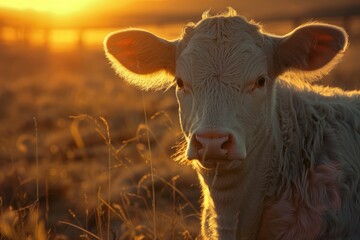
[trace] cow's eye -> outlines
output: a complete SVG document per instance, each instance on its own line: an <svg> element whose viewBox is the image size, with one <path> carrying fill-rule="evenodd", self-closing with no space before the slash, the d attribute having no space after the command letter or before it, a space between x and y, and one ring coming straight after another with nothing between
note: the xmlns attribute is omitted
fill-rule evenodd
<svg viewBox="0 0 360 240"><path fill-rule="evenodd" d="M183 88L184 86L184 84L181 78L176 78L176 83L178 87L179 88Z"/></svg>
<svg viewBox="0 0 360 240"><path fill-rule="evenodd" d="M260 88L265 86L266 80L264 76L262 76L257 79L255 85L256 83L256 87Z"/></svg>

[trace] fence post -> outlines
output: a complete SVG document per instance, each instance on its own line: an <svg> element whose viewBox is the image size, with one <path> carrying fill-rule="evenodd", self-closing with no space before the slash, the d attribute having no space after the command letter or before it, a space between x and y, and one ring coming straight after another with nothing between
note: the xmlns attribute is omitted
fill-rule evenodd
<svg viewBox="0 0 360 240"><path fill-rule="evenodd" d="M76 46L80 49L82 49L84 46L84 30L83 28L79 28L75 31L77 31L77 45L79 46Z"/></svg>

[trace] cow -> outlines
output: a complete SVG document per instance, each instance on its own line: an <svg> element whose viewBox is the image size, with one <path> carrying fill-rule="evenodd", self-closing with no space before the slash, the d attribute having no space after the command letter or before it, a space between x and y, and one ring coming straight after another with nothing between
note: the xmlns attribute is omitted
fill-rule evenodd
<svg viewBox="0 0 360 240"><path fill-rule="evenodd" d="M120 77L143 90L166 90L175 85L179 109L180 125L187 145L181 156L196 170L202 189L201 239L257 239L261 240L284 239L298 240L327 239L360 239L360 92L343 90L336 88L318 86L312 83L328 73L341 58L348 45L348 35L341 27L317 22L311 22L298 27L288 34L280 36L267 33L255 22L238 15L234 9L229 8L225 13L215 15L205 12L199 22L188 24L183 30L181 37L175 40L168 40L141 29L127 29L111 33L105 39L104 46L107 57Z"/></svg>

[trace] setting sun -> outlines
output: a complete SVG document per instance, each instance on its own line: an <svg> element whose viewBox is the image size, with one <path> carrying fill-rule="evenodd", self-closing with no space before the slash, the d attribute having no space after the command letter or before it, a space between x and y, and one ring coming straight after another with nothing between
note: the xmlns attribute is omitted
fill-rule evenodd
<svg viewBox="0 0 360 240"><path fill-rule="evenodd" d="M79 11L83 8L96 1L97 0L61 0L63 1L53 0L15 0L11 1L5 2L0 3L0 7L7 7L11 8L24 10L25 9L29 9L39 11L44 11L59 14L64 14Z"/></svg>

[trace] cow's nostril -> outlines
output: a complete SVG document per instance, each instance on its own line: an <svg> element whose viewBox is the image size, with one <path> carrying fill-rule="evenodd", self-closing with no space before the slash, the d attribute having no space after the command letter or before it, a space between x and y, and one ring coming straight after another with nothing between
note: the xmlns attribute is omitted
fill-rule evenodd
<svg viewBox="0 0 360 240"><path fill-rule="evenodd" d="M233 142L232 137L233 136L229 135L228 140L221 145L221 149L228 150L231 148L232 142Z"/></svg>
<svg viewBox="0 0 360 240"><path fill-rule="evenodd" d="M203 146L199 140L198 141L197 137L195 137L192 142L192 143L195 148L195 149L199 150L203 148Z"/></svg>

